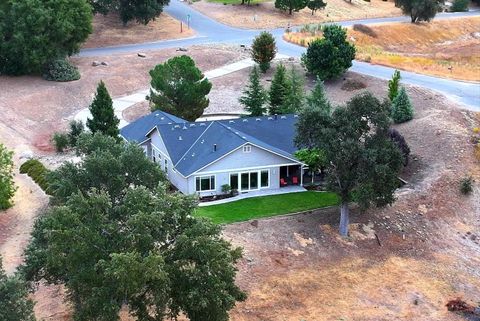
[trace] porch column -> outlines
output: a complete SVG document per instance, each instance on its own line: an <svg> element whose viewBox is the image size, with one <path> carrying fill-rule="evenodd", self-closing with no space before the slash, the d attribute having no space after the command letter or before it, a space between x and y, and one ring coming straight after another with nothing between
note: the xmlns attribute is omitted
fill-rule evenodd
<svg viewBox="0 0 480 321"><path fill-rule="evenodd" d="M303 186L303 174L304 176L303 169L303 163L300 168L300 186Z"/></svg>

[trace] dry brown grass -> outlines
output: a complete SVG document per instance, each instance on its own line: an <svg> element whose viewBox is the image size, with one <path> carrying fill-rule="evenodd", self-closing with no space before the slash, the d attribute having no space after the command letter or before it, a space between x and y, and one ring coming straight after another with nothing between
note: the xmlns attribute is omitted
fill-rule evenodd
<svg viewBox="0 0 480 321"><path fill-rule="evenodd" d="M194 31L183 26L183 33L180 32L180 22L163 12L158 18L146 25L141 24L134 22L130 22L127 26L123 26L118 14L111 13L106 16L97 13L93 20L93 32L83 46L85 48L92 48L128 44L157 41L162 40L184 38L189 37L194 35Z"/></svg>
<svg viewBox="0 0 480 321"><path fill-rule="evenodd" d="M437 76L470 81L480 81L480 17L436 21L431 23L413 24L409 23L383 24L370 27L378 37L371 37L363 32L350 29L348 31L350 41L354 42L357 49L356 59L376 64L394 67L405 70ZM285 35L285 40L305 46L320 35L307 33L291 33Z"/></svg>
<svg viewBox="0 0 480 321"><path fill-rule="evenodd" d="M302 25L308 23L318 23L332 21L338 21L379 17L396 16L401 15L401 10L395 7L393 1L372 0L368 2L361 0L353 0L350 2L343 0L329 0L325 9L317 11L313 16L308 8L290 15L274 7L274 1L264 2L249 6L233 5L225 5L218 3L213 3L202 0L193 4L194 8L206 15L226 24L241 28L256 28L261 29L266 28L287 27L287 25Z"/></svg>

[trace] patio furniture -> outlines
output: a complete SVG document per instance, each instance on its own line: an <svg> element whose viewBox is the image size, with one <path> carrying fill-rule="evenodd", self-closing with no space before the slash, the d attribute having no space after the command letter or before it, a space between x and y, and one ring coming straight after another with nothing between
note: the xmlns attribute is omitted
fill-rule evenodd
<svg viewBox="0 0 480 321"><path fill-rule="evenodd" d="M280 186L287 186L287 183L284 178L281 178L280 181Z"/></svg>
<svg viewBox="0 0 480 321"><path fill-rule="evenodd" d="M298 185L299 184L298 179L298 177L294 176L292 178L292 182L294 185Z"/></svg>

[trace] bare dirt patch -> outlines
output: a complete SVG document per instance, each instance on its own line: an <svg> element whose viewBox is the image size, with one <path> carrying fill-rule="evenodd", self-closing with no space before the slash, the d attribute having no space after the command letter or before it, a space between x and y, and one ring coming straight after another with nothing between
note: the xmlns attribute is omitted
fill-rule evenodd
<svg viewBox="0 0 480 321"><path fill-rule="evenodd" d="M183 25L183 33L180 28L180 22L167 14L163 13L155 20L150 22L146 25L134 22L131 22L124 26L120 19L118 14L112 13L105 16L100 14L95 15L93 21L93 32L89 37L82 48L93 48L119 45L159 41L163 40L185 38L193 36L195 32Z"/></svg>
<svg viewBox="0 0 480 321"><path fill-rule="evenodd" d="M431 75L470 81L480 81L480 25L480 18L465 18L453 19L416 24L406 23L384 24L373 26L364 26L348 30L349 39L357 47L356 59L368 62ZM309 32L287 33L284 38L288 41L305 46L312 40L322 35Z"/></svg>
<svg viewBox="0 0 480 321"><path fill-rule="evenodd" d="M352 0L352 2L341 0L329 0L325 9L317 11L313 16L308 8L302 10L291 15L275 8L273 1L259 3L249 6L243 5L225 5L218 3L213 3L202 0L194 3L193 7L204 14L216 20L229 25L241 28L258 28L256 29L282 27L302 25L309 23L318 23L336 21L360 19L379 17L397 16L401 15L401 10L395 7L393 1L372 0L370 3L362 0Z"/></svg>
<svg viewBox="0 0 480 321"><path fill-rule="evenodd" d="M219 45L217 46L193 46L185 53L170 49L147 52L147 58L140 58L134 53L98 57L78 58L72 58L73 63L78 66L82 75L80 80L66 83L50 82L35 76L9 77L1 76L0 81L2 92L0 96L0 112L4 126L24 138L39 151L52 152L50 137L54 131L64 128L73 115L90 104L97 85L103 79L112 97L117 97L148 88L150 80L149 71L156 65L175 55L187 54L193 58L200 69L205 71L210 70L244 58L241 48ZM101 60L107 62L109 66L99 66L95 67L91 65L93 60Z"/></svg>

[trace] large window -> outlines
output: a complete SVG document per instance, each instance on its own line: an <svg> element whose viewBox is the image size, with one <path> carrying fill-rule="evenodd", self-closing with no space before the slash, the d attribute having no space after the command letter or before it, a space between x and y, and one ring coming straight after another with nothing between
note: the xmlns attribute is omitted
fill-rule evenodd
<svg viewBox="0 0 480 321"><path fill-rule="evenodd" d="M212 176L208 176L196 177L196 191L198 192L207 191L211 191L215 190L215 177L213 174Z"/></svg>
<svg viewBox="0 0 480 321"><path fill-rule="evenodd" d="M269 170L262 170L261 173L261 187L269 187Z"/></svg>
<svg viewBox="0 0 480 321"><path fill-rule="evenodd" d="M239 178L238 173L234 173L236 174L230 174L230 185L232 190L238 190L239 184L238 186L238 182Z"/></svg>

